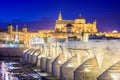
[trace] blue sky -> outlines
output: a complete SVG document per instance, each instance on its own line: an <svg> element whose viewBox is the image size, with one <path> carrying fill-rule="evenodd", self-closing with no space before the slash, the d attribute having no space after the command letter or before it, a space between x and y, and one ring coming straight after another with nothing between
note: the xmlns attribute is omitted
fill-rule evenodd
<svg viewBox="0 0 120 80"><path fill-rule="evenodd" d="M60 11L62 11L63 19L67 20L70 19L74 20L76 18L81 14L86 20L88 22L93 22L96 18L97 22L97 27L99 31L111 31L115 29L120 31L120 4L119 0L0 0L0 28L7 28L8 23L12 23L13 25L14 26L18 24L20 29L25 23L27 25L30 31L34 31L40 29L54 29L55 21L58 17L59 10Z"/></svg>

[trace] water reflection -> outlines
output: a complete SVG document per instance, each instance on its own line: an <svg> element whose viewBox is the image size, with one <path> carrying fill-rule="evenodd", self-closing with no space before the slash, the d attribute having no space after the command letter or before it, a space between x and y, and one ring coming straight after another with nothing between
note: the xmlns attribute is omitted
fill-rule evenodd
<svg viewBox="0 0 120 80"><path fill-rule="evenodd" d="M41 80L41 78L39 74L35 71L33 71L35 70L31 68L33 67L23 65L17 62L10 62L0 61L0 80L22 80L20 79L29 80Z"/></svg>
<svg viewBox="0 0 120 80"><path fill-rule="evenodd" d="M9 72L8 71L10 67L11 69L12 65L11 66L12 62L8 63L7 63L3 61L0 61L0 80L18 80L18 78L13 76L13 74ZM14 64L14 63L13 62L13 64ZM14 67L13 68L14 70Z"/></svg>

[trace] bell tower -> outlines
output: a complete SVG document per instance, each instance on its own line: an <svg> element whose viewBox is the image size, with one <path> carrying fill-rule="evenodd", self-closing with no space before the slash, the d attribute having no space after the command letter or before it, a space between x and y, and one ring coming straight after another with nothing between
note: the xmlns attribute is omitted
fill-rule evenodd
<svg viewBox="0 0 120 80"><path fill-rule="evenodd" d="M61 11L59 13L58 20L62 20L62 16Z"/></svg>
<svg viewBox="0 0 120 80"><path fill-rule="evenodd" d="M93 32L97 32L96 23L97 25L96 19L93 23Z"/></svg>
<svg viewBox="0 0 120 80"><path fill-rule="evenodd" d="M11 23L9 23L8 26L8 32L10 35L13 31L13 27Z"/></svg>
<svg viewBox="0 0 120 80"><path fill-rule="evenodd" d="M27 33L27 27L24 23L24 25L22 29L23 32L26 33Z"/></svg>

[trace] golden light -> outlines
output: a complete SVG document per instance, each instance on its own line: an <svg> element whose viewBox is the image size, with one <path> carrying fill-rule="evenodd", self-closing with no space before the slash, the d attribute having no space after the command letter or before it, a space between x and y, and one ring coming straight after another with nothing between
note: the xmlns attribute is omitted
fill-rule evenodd
<svg viewBox="0 0 120 80"><path fill-rule="evenodd" d="M70 64L68 64L67 67L72 67L72 65Z"/></svg>
<svg viewBox="0 0 120 80"><path fill-rule="evenodd" d="M39 58L41 58L40 54L38 57Z"/></svg>
<svg viewBox="0 0 120 80"><path fill-rule="evenodd" d="M114 80L118 80L118 76L115 74L111 74L112 79Z"/></svg>
<svg viewBox="0 0 120 80"><path fill-rule="evenodd" d="M112 33L118 33L118 31L117 30L113 30Z"/></svg>
<svg viewBox="0 0 120 80"><path fill-rule="evenodd" d="M37 56L39 54L36 53L33 55Z"/></svg>
<svg viewBox="0 0 120 80"><path fill-rule="evenodd" d="M62 63L59 59L58 63L61 64Z"/></svg>
<svg viewBox="0 0 120 80"><path fill-rule="evenodd" d="M84 70L85 72L89 72L91 71L87 68L85 68Z"/></svg>

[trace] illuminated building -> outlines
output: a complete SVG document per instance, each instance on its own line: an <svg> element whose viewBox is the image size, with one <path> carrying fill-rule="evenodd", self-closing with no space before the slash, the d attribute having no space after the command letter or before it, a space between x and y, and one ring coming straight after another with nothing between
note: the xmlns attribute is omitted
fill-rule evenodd
<svg viewBox="0 0 120 80"><path fill-rule="evenodd" d="M66 25L70 24L74 27L72 27L72 32L91 32L89 33L97 32L96 24L96 20L92 23L86 23L86 20L81 16L80 15L77 19L73 20L64 20L62 19L62 15L60 12L59 15L58 20L56 20L55 29L57 32L66 32L66 27L65 29Z"/></svg>
<svg viewBox="0 0 120 80"><path fill-rule="evenodd" d="M56 20L55 27L55 29L53 30L38 30L35 32L28 32L28 29L26 25L25 24L21 30L14 30L13 26L11 25L13 24L8 24L8 31L6 28L6 31L2 30L0 30L0 34L1 32L0 37L1 35L0 39L3 40L11 41L15 41L16 35L17 33L18 40L23 42L24 44L28 46L28 45L32 44L30 43L30 39L31 39L37 36L41 38L42 38L46 39L51 38L66 39L66 41L68 40L73 41L73 36L75 40L82 40L86 42L88 41L88 36L92 34L92 35L94 34L98 36L106 35L104 36L109 37L115 37L119 38L120 37L120 33L116 30L115 30L112 32L98 32L96 25L96 20L92 23L86 23L86 21L82 16L81 18L81 14L77 19L73 20L63 20L62 15L62 14L60 11L58 18L58 20ZM83 34L84 32L84 36Z"/></svg>
<svg viewBox="0 0 120 80"><path fill-rule="evenodd" d="M23 57L24 61L36 64L37 66L38 67L52 74L52 76L58 77L62 80L97 80L95 79L102 80L119 80L120 78L120 59L119 55L120 49L120 41L118 40L99 40L93 39L95 40L89 40L89 35L93 34L99 36L104 35L107 37L120 37L120 33L119 32L115 30L112 32L97 32L96 23L96 21L91 24L89 24L85 23L85 19L83 19L80 15L80 17L74 20L62 20L62 15L60 12L58 20L56 22L55 30L39 30L36 32L28 32L25 24L21 31L16 29L16 31L14 31L12 26L10 23L8 26L8 31L6 32L1 32L2 39L9 41L14 41L17 33L18 37L18 41L19 40L23 41L26 46L29 45L31 49L26 49L23 54ZM70 37L80 38L79 39L81 40L77 41L69 41L69 39L74 39Z"/></svg>

